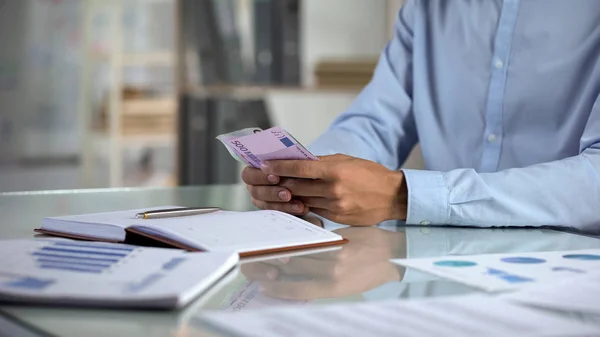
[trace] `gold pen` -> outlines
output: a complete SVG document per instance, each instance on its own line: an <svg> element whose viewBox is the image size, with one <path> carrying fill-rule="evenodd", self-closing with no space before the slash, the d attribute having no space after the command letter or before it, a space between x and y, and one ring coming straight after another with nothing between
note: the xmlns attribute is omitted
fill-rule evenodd
<svg viewBox="0 0 600 337"><path fill-rule="evenodd" d="M137 213L135 217L139 219L152 219L167 218L184 216L197 215L211 213L219 211L221 209L218 207L193 207L189 208L177 208L169 209L155 210L139 213Z"/></svg>

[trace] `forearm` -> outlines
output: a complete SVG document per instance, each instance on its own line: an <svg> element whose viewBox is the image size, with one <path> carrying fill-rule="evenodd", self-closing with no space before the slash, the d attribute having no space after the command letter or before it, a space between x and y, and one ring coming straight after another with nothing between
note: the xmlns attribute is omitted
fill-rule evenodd
<svg viewBox="0 0 600 337"><path fill-rule="evenodd" d="M600 232L600 148L589 148L580 155L553 162L545 163L523 168L516 168L494 173L477 173L471 169L459 169L444 173L439 172L404 170L409 191L407 218L407 224L444 224L488 227L497 226L545 226L572 227L579 230L594 232Z"/></svg>
<svg viewBox="0 0 600 337"><path fill-rule="evenodd" d="M321 135L316 141L309 145L308 149L314 154L320 156L327 155L331 155L339 153L376 162L379 155L378 151L374 150L363 138L350 130L332 125L329 131Z"/></svg>
<svg viewBox="0 0 600 337"><path fill-rule="evenodd" d="M394 93L388 92L393 82L393 74L381 70L376 81L369 84L357 98L350 108L339 116L332 124L325 133L309 146L309 150L316 155L327 155L339 153L376 162L394 170L399 168L413 148L417 141L416 129L410 106L410 98L399 87Z"/></svg>

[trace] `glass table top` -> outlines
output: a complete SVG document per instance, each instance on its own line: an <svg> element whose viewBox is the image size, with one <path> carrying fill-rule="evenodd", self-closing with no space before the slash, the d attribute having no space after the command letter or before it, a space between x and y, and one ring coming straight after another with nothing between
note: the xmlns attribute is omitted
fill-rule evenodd
<svg viewBox="0 0 600 337"><path fill-rule="evenodd" d="M338 250L301 251L282 255L256 257L242 260L241 264L186 308L174 311L110 310L24 306L1 306L0 311L7 317L25 325L33 330L56 336L219 336L201 322L200 317L205 310L244 311L270 307L317 305L329 303L374 301L398 298L407 299L474 293L476 289L397 266L388 261L392 258L419 257L492 253L521 252L600 248L600 239L545 229L493 229L434 227L405 227L399 222L387 222L375 227L349 227L332 223L318 223L350 240ZM0 238L32 238L43 217L130 209L166 205L193 206L215 206L240 211L253 209L244 187L238 185L152 189L122 189L33 192L0 194ZM308 218L315 223L317 218Z"/></svg>

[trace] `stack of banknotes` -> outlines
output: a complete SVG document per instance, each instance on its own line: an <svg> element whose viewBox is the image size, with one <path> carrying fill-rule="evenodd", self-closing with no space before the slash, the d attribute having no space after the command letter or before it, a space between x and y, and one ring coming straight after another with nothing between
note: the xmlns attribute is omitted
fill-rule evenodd
<svg viewBox="0 0 600 337"><path fill-rule="evenodd" d="M234 159L253 167L259 168L264 161L273 160L319 160L290 134L281 127L273 127L266 130L258 128L248 128L221 135L217 137L225 146Z"/></svg>

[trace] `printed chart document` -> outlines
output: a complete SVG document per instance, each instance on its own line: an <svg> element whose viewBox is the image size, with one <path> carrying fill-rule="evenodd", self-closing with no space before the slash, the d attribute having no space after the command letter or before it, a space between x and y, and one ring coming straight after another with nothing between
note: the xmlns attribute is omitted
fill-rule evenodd
<svg viewBox="0 0 600 337"><path fill-rule="evenodd" d="M516 292L500 295L505 299L515 302L553 310L584 313L595 315L600 315L600 271L588 274L584 274L541 285L530 286Z"/></svg>
<svg viewBox="0 0 600 337"><path fill-rule="evenodd" d="M584 250L525 253L495 254L456 256L449 256L436 258L392 259L394 263L409 267L441 277L489 291L506 291L515 290L533 284L540 284L568 278L600 270L600 249L587 249Z"/></svg>
<svg viewBox="0 0 600 337"><path fill-rule="evenodd" d="M110 307L177 308L185 305L209 288L235 266L240 258L233 252L191 253L175 249L149 248L107 243L73 241L62 239L37 239L35 240L0 240L0 301L4 302L61 304L68 305Z"/></svg>
<svg viewBox="0 0 600 337"><path fill-rule="evenodd" d="M234 251L243 256L274 253L292 250L321 247L344 243L348 240L330 231L314 225L297 217L281 212L268 210L245 212L223 211L198 215L156 219L136 219L134 214L154 209L150 209L46 218L42 221L42 225L38 232L52 235L83 239L103 241L126 242L127 233L144 236L180 248L192 251ZM164 206L157 209L174 208L174 206Z"/></svg>
<svg viewBox="0 0 600 337"><path fill-rule="evenodd" d="M293 307L249 311L237 313L217 312L206 313L200 318L211 326L234 336L253 337L264 337L287 336L303 337L394 336L532 336L582 336L597 333L599 328L554 314L516 305L510 302L482 296L464 296L422 300L403 301L397 300L354 304Z"/></svg>

